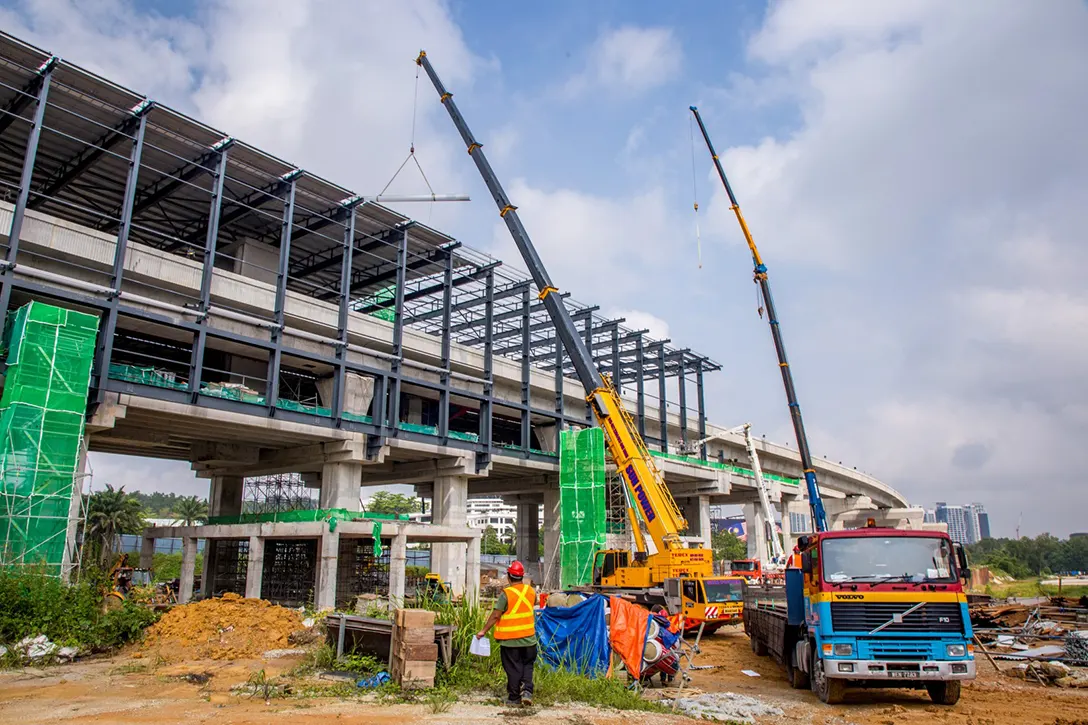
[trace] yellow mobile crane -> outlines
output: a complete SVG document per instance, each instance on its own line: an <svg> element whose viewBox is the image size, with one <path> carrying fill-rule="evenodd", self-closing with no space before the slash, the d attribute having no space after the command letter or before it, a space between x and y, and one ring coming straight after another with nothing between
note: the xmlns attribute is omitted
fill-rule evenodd
<svg viewBox="0 0 1088 725"><path fill-rule="evenodd" d="M431 80L489 190L536 285L540 297L571 360L599 426L604 430L606 445L626 485L631 523L637 551L611 550L597 552L594 562L594 584L597 589L633 593L638 601L648 605L663 604L674 614L683 612L689 620L705 620L713 628L739 614L741 594L740 584L712 576L712 551L705 548L686 548L679 534L688 526L612 381L597 370L595 363L519 218L518 214L453 100L422 50L416 60ZM644 525L650 541L642 534L640 523Z"/></svg>

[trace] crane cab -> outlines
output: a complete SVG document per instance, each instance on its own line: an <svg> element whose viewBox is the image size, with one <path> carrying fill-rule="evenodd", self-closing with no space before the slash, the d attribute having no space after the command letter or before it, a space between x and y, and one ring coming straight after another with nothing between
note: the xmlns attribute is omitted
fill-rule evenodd
<svg viewBox="0 0 1088 725"><path fill-rule="evenodd" d="M650 577L650 568L645 565L634 561L631 552L624 550L602 550L595 553L592 573L594 586L601 587L641 588L651 586Z"/></svg>

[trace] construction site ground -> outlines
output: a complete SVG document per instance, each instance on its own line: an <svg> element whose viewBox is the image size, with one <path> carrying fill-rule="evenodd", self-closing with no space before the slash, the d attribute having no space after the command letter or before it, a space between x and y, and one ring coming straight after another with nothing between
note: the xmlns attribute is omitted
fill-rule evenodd
<svg viewBox="0 0 1088 725"><path fill-rule="evenodd" d="M397 704L378 702L374 696L339 697L319 694L330 683L311 678L295 683L292 696L269 699L230 691L263 669L268 680L299 665L301 657L196 660L177 663L148 658L133 650L108 658L84 660L73 664L0 672L0 725L36 723L140 723L157 724L214 722L218 725L330 722L373 725L416 722L447 723L507 722L515 716L545 715L551 722L599 725L629 723L633 717L650 725L700 722L669 714L616 712L577 704L515 712L482 699L463 698L445 712L433 712L428 704ZM831 707L820 704L810 692L793 690L773 661L753 655L747 637L737 628L728 628L704 640L703 653L695 663L721 665L713 669L695 671L689 693L729 692L752 697L783 712L758 718L757 723L881 724L963 723L967 725L1088 725L1088 690L1068 690L1027 683L998 673L984 658L979 660L979 679L965 686L961 701L953 707L934 706L922 690L858 690L848 695L848 704ZM646 696L656 698L673 694L669 689L653 689ZM742 673L745 669L760 673L758 678Z"/></svg>

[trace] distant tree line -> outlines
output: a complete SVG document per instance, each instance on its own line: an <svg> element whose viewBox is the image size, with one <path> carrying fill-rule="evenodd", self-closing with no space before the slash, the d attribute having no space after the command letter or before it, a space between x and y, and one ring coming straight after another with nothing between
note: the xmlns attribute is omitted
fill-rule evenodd
<svg viewBox="0 0 1088 725"><path fill-rule="evenodd" d="M193 501L207 505L206 500L194 496L190 497L180 496L174 493L164 493L158 492L146 493L139 491L132 491L127 495L137 500L148 518L179 518L183 512L192 511Z"/></svg>
<svg viewBox="0 0 1088 725"><path fill-rule="evenodd" d="M1078 536L1063 540L1048 534L1043 534L1032 539L1026 537L1019 539L986 539L967 547L969 560L972 566L984 565L1019 579L1075 571L1088 571L1088 536Z"/></svg>

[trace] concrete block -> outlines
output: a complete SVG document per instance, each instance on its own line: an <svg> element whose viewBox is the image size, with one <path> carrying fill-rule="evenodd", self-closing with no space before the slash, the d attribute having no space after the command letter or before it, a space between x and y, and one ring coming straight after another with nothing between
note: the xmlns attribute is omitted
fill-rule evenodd
<svg viewBox="0 0 1088 725"><path fill-rule="evenodd" d="M395 623L397 627L404 629L433 628L435 617L435 613L429 610L400 608L396 610L395 617Z"/></svg>

